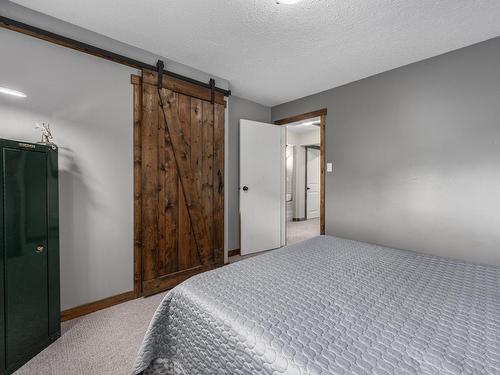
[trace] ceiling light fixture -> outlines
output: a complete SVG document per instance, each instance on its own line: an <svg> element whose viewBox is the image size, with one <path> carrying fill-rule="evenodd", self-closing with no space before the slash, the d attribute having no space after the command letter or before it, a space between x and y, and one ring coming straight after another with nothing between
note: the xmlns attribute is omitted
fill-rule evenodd
<svg viewBox="0 0 500 375"><path fill-rule="evenodd" d="M25 98L28 96L22 92L18 91L3 87L0 87L0 93L4 93L5 94L14 96L18 97Z"/></svg>
<svg viewBox="0 0 500 375"><path fill-rule="evenodd" d="M295 4L303 0L276 0L276 3L279 4L283 4L290 5Z"/></svg>

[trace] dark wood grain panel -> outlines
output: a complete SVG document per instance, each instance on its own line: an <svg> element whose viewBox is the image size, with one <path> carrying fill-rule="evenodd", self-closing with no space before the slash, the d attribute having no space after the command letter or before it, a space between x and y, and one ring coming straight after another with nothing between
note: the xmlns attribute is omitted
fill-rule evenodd
<svg viewBox="0 0 500 375"><path fill-rule="evenodd" d="M190 160L196 189L201 195L202 189L202 185L201 181L203 153L202 142L202 126L203 122L202 115L202 101L196 98L191 98L190 103L190 129L191 133L190 144ZM197 249L197 245L194 237L194 233L192 232L190 255L190 261L189 266L194 267L201 264ZM210 223L207 222L207 236L209 237L208 227Z"/></svg>
<svg viewBox="0 0 500 375"><path fill-rule="evenodd" d="M188 210L184 195L182 189L182 184L179 177L178 182L178 190L179 192L178 197L179 201L178 222L179 226L178 249L178 270L185 270L190 268L191 258L191 240L194 236L192 229Z"/></svg>
<svg viewBox="0 0 500 375"><path fill-rule="evenodd" d="M159 111L157 112L158 118L158 146L157 150L158 166L157 205L158 214L157 219L158 232L157 237L156 275L162 275L167 273L165 262L167 249L166 242L167 240L166 235L167 227L165 211L166 203L166 168L165 170L166 162L165 135L165 127L162 113Z"/></svg>
<svg viewBox="0 0 500 375"><path fill-rule="evenodd" d="M213 172L214 158L214 113L212 104L204 101L202 104L202 115L203 119L202 128L202 151L203 155L202 164L201 187L202 202L204 215L207 225L208 240L214 249L214 237L213 208L214 202L213 198L214 186Z"/></svg>
<svg viewBox="0 0 500 375"><path fill-rule="evenodd" d="M179 214L179 227L182 228L179 234L179 245L178 249L179 263L179 270L185 270L193 267L193 263L198 266L197 255L193 256L193 252L197 253L196 244L187 205L180 176L178 181L179 191L179 201L181 202ZM182 131L186 154L182 156L191 166L191 145L192 141L191 134L191 98L185 95L177 94L177 105L179 124Z"/></svg>
<svg viewBox="0 0 500 375"><path fill-rule="evenodd" d="M158 224L159 236L159 251L158 274L162 275L177 271L179 266L178 257L178 209L179 205L178 192L178 176L169 135L167 131L162 112L158 110L159 136L159 146L158 150L159 168L158 172L159 176L158 208L159 212L159 220Z"/></svg>
<svg viewBox="0 0 500 375"><path fill-rule="evenodd" d="M206 101L211 101L211 90L200 86L196 85L168 76L163 76L163 87L169 90L174 92ZM157 85L157 73L150 71L143 71L143 83L153 85ZM219 92L215 92L214 98L216 103L224 105L225 104L224 95Z"/></svg>
<svg viewBox="0 0 500 375"><path fill-rule="evenodd" d="M194 176L188 156L190 151L185 139L186 135L181 122L179 118L177 102L173 92L163 88L160 93L163 104L162 110L166 119L167 126L170 136L179 175L181 182L190 219L201 262L205 265L209 263L211 251L211 245L208 241L206 223L203 217L203 213L200 196L201 194L196 188Z"/></svg>
<svg viewBox="0 0 500 375"><path fill-rule="evenodd" d="M143 283L144 296L147 296L158 293L158 292L170 289L174 287L180 283L193 276L202 272L208 271L217 267L213 264L206 264L208 265L193 267L193 268L181 271L171 274L159 277L153 280L150 280Z"/></svg>
<svg viewBox="0 0 500 375"><path fill-rule="evenodd" d="M224 116L225 106L192 96L165 89L158 90L156 86L136 77L132 77L132 83L143 90L136 91L143 96L136 117L140 117L137 147L141 167L139 185L135 191L141 191L137 203L140 207L140 241L137 249L142 253L141 294L148 295L170 288L193 275L223 264L224 232Z"/></svg>
<svg viewBox="0 0 500 375"><path fill-rule="evenodd" d="M165 143L165 205L164 210L166 226L165 258L166 272L174 272L179 270L178 244L179 238L180 225L178 221L178 213L180 209L179 192L179 179L169 133L164 131ZM166 126L163 118L162 123L165 130Z"/></svg>
<svg viewBox="0 0 500 375"><path fill-rule="evenodd" d="M214 241L214 262L217 264L222 265L224 260L224 186L225 140L224 123L225 107L219 104L214 104L214 138L213 142L214 146L214 193L213 216L213 223L214 227L213 231Z"/></svg>
<svg viewBox="0 0 500 375"><path fill-rule="evenodd" d="M194 175L194 179L197 189L201 192L202 182L202 170L203 148L203 122L202 101L192 97L190 112L191 117L190 121L191 129L190 157L191 165Z"/></svg>
<svg viewBox="0 0 500 375"><path fill-rule="evenodd" d="M154 279L158 273L158 163L158 96L155 87L150 85L143 85L142 116L142 196L142 249L143 281Z"/></svg>
<svg viewBox="0 0 500 375"><path fill-rule="evenodd" d="M133 87L133 122L134 120L133 132L134 152L133 150L134 166L134 295L136 299L142 295L142 261L141 257L142 251L142 181L141 163L142 165L141 130L142 106L142 85L137 80L137 76L131 76Z"/></svg>

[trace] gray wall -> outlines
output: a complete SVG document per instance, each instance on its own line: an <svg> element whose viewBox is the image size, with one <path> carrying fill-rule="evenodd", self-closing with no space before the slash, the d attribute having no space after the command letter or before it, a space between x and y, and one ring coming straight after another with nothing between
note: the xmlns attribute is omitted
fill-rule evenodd
<svg viewBox="0 0 500 375"><path fill-rule="evenodd" d="M244 119L263 122L270 122L271 112L270 108L232 95L229 99L228 140L228 156L227 160L228 176L227 186L228 192L227 208L228 210L228 250L238 249L240 245L239 210L239 120Z"/></svg>
<svg viewBox="0 0 500 375"><path fill-rule="evenodd" d="M129 74L138 74L136 70L0 28L0 85L20 90L29 94L26 100L0 95L0 137L32 141L39 141L38 131L34 130L34 121L51 123L56 142L60 147L60 210L61 232L61 286L62 308L66 309L128 291L133 290L133 231L132 88ZM158 56L113 40L92 32L27 9L6 1L0 0L0 14L153 64ZM165 59L168 69L206 82L211 75ZM216 77L217 86L228 89L228 82Z"/></svg>
<svg viewBox="0 0 500 375"><path fill-rule="evenodd" d="M500 266L500 37L492 40L384 73L350 84L272 108L272 120L296 114L327 107L326 157L334 166L334 173L326 173L326 233L338 236L405 249L420 251Z"/></svg>
<svg viewBox="0 0 500 375"><path fill-rule="evenodd" d="M0 137L30 141L39 141L39 133L34 128L34 122L50 122L56 142L60 147L60 196L61 290L62 308L66 309L133 289L133 260L132 123L132 89L130 83L130 75L135 70L0 28L0 44L2 48L2 58L0 62L0 84L26 92L29 98L23 99L0 95Z"/></svg>

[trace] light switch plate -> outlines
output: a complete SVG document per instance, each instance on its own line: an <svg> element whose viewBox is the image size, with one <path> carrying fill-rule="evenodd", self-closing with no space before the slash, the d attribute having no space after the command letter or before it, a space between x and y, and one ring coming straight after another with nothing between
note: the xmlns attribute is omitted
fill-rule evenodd
<svg viewBox="0 0 500 375"><path fill-rule="evenodd" d="M329 173L333 172L333 164L331 163L327 163L327 172L331 172Z"/></svg>

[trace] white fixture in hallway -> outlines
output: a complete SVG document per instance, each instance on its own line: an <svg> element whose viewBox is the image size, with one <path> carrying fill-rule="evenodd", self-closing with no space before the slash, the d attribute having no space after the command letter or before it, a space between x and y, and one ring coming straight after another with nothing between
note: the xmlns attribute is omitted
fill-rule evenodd
<svg viewBox="0 0 500 375"><path fill-rule="evenodd" d="M320 215L320 152L319 148L307 147L306 156L307 163L306 182L306 218L308 219L318 218Z"/></svg>

